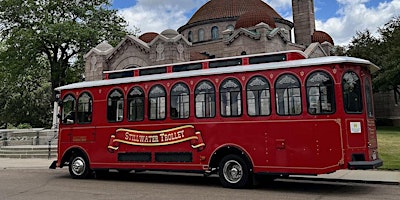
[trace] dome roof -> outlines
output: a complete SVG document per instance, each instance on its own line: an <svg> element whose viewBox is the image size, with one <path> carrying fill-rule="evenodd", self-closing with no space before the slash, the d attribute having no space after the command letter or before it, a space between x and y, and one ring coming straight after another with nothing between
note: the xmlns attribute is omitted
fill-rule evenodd
<svg viewBox="0 0 400 200"><path fill-rule="evenodd" d="M165 31L161 32L161 36L162 35L168 38L172 38L180 34L175 30L171 29L166 29L168 30L163 30Z"/></svg>
<svg viewBox="0 0 400 200"><path fill-rule="evenodd" d="M188 22L187 25L199 22L206 21L214 19L229 18L236 18L249 11L253 11L259 9L263 10L267 13L273 18L277 18L282 19L282 18L276 11L263 1L259 0L210 0L199 9L195 13L192 17Z"/></svg>
<svg viewBox="0 0 400 200"><path fill-rule="evenodd" d="M262 22L266 23L267 24L272 28L276 28L276 25L274 19L266 12L260 9L257 10L248 12L240 16L236 22L235 29L241 28L245 28L252 27Z"/></svg>
<svg viewBox="0 0 400 200"><path fill-rule="evenodd" d="M332 44L333 46L334 44L332 37L327 33L322 31L315 31L312 37L312 42L318 42L322 44L324 42L328 42Z"/></svg>
<svg viewBox="0 0 400 200"><path fill-rule="evenodd" d="M108 50L113 49L113 48L110 44L105 41L101 43L95 47L96 49L100 51L104 51L104 52Z"/></svg>
<svg viewBox="0 0 400 200"><path fill-rule="evenodd" d="M150 43L153 39L159 35L158 33L152 32L148 32L146 33L145 33L140 36L139 35L139 39L147 43Z"/></svg>

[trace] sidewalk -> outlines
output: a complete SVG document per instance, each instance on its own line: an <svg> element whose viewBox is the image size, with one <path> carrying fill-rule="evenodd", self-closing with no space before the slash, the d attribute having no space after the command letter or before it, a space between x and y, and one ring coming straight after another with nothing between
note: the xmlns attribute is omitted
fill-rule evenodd
<svg viewBox="0 0 400 200"><path fill-rule="evenodd" d="M368 183L383 184L400 185L400 171L392 171L370 170L339 170L334 173L315 176L306 176L292 175L288 178L291 179L303 180L324 181L345 182ZM56 159L18 159L0 158L0 171L6 169L49 169L50 164Z"/></svg>

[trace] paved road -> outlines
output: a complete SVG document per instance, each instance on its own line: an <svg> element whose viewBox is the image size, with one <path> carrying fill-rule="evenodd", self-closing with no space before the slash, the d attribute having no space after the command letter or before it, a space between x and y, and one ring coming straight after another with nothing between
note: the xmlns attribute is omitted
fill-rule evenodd
<svg viewBox="0 0 400 200"><path fill-rule="evenodd" d="M189 199L193 200L198 199L206 200L235 199L244 199L248 200L257 199L267 199L271 200L275 199L284 200L288 199L325 200L336 199L344 200L348 199L355 200L375 199L398 200L400 193L400 186L396 185L367 184L351 183L343 183L316 181L292 180L278 180L270 184L262 184L252 189L243 189L239 190L227 189L221 187L217 177L210 177L206 178L200 175L194 175L144 173L130 174L123 176L114 173L102 179L75 180L70 178L67 169L63 169L53 170L29 168L31 169L0 169L0 200L33 200L37 199L43 200L50 199L65 200L76 199L85 200L94 199L98 200L121 199L159 200L168 199Z"/></svg>

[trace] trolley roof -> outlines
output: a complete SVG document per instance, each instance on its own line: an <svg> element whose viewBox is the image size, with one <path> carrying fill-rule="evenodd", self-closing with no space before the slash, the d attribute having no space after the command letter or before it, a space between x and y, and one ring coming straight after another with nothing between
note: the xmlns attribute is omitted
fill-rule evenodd
<svg viewBox="0 0 400 200"><path fill-rule="evenodd" d="M220 68L205 69L189 71L178 72L168 73L149 75L134 77L128 77L115 79L92 81L88 81L76 83L71 84L55 88L56 91L68 90L72 89L87 88L103 86L131 83L147 82L148 81L164 80L180 78L193 77L211 75L246 72L279 69L294 68L312 66L316 66L332 64L341 64L348 63L359 64L368 67L372 74L381 69L375 65L367 60L352 57L334 56L329 56L327 57L323 57L288 61L280 62L275 62L258 64L241 66L236 66Z"/></svg>

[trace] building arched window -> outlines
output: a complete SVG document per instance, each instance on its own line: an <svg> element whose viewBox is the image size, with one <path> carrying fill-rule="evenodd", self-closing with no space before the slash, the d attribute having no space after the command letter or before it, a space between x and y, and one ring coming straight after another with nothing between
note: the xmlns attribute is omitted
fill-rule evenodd
<svg viewBox="0 0 400 200"><path fill-rule="evenodd" d="M213 26L211 30L212 40L216 40L219 39L219 30L217 26L214 26L214 28Z"/></svg>
<svg viewBox="0 0 400 200"><path fill-rule="evenodd" d="M165 88L162 86L160 85L156 85L152 87L149 92L149 119L154 120L156 120L165 119L166 115L166 95Z"/></svg>
<svg viewBox="0 0 400 200"><path fill-rule="evenodd" d="M215 117L216 110L215 89L214 85L209 81L200 81L202 82L198 83L195 89L195 107L196 117L199 118L211 118Z"/></svg>
<svg viewBox="0 0 400 200"><path fill-rule="evenodd" d="M241 85L239 81L233 78L228 78L223 81L220 86L220 107L221 105L220 111L222 116L227 117L231 117L238 116L242 115L242 110Z"/></svg>
<svg viewBox="0 0 400 200"><path fill-rule="evenodd" d="M92 111L93 101L92 97L89 93L85 92L81 94L78 99L77 114L78 123L80 124L89 123L92 121Z"/></svg>
<svg viewBox="0 0 400 200"><path fill-rule="evenodd" d="M128 121L142 121L144 118L144 103L145 95L142 89L142 88L135 86L137 87L133 87L129 92L127 97L127 101Z"/></svg>
<svg viewBox="0 0 400 200"><path fill-rule="evenodd" d="M187 85L183 83L177 83L172 87L170 95L171 96L170 105L170 115L172 119L185 119L189 118L189 113L189 89Z"/></svg>
<svg viewBox="0 0 400 200"><path fill-rule="evenodd" d="M204 33L205 35L204 29L199 29L198 32L198 40L199 42L204 41Z"/></svg>
<svg viewBox="0 0 400 200"><path fill-rule="evenodd" d="M231 25L229 25L225 28L228 30L234 31L234 26L230 24Z"/></svg>
<svg viewBox="0 0 400 200"><path fill-rule="evenodd" d="M361 88L361 84L359 76L354 72L353 71L349 71L344 74L342 82L343 98L344 104L344 108L347 113L361 113L363 108L362 105Z"/></svg>
<svg viewBox="0 0 400 200"><path fill-rule="evenodd" d="M61 120L62 118L61 123L66 124L73 124L75 123L76 113L76 101L75 97L71 94L69 94L65 96L62 101L62 107L61 116L62 114Z"/></svg>
<svg viewBox="0 0 400 200"><path fill-rule="evenodd" d="M297 115L301 114L302 110L301 95L301 85L299 80L294 75L290 74L283 74L277 79L275 83L276 99L276 106L277 114L280 115L288 116L293 115Z"/></svg>
<svg viewBox="0 0 400 200"><path fill-rule="evenodd" d="M246 87L247 95L247 111L249 116L265 116L270 115L271 111L270 106L270 87L268 82L267 79L261 76L255 76L249 80Z"/></svg>
<svg viewBox="0 0 400 200"><path fill-rule="evenodd" d="M188 41L191 42L193 41L193 35L192 31L189 31L188 34Z"/></svg>
<svg viewBox="0 0 400 200"><path fill-rule="evenodd" d="M307 79L306 85L307 97L307 106L309 114L330 114L335 112L334 86L333 80L331 76L325 72L319 71L311 73Z"/></svg>
<svg viewBox="0 0 400 200"><path fill-rule="evenodd" d="M107 100L107 120L110 122L119 122L123 120L124 114L124 99L123 92L119 89L113 89L109 94Z"/></svg>

